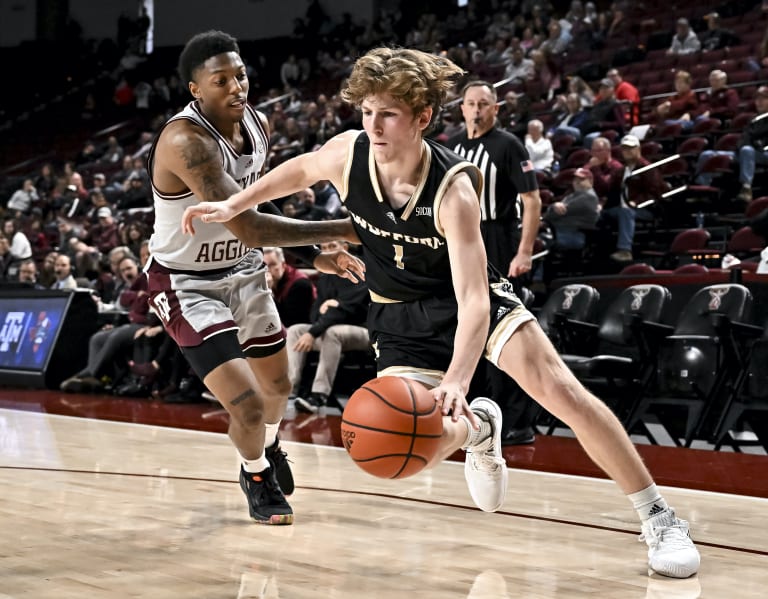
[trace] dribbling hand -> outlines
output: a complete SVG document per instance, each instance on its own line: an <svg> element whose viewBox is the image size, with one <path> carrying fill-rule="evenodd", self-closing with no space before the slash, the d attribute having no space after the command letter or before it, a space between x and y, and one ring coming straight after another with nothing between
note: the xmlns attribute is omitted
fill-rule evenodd
<svg viewBox="0 0 768 599"><path fill-rule="evenodd" d="M182 217L182 231L186 234L195 234L193 223L194 218L199 218L203 223L226 222L232 219L236 215L233 209L225 202L201 202L195 205L187 207Z"/></svg>
<svg viewBox="0 0 768 599"><path fill-rule="evenodd" d="M333 274L351 281L355 283L365 280L365 265L360 259L343 250L324 252L320 254L314 259L313 264L314 268L319 271L326 274Z"/></svg>
<svg viewBox="0 0 768 599"><path fill-rule="evenodd" d="M451 414L451 421L456 422L462 414L467 417L473 429L480 430L480 422L471 410L461 387L458 383L444 383L430 390L443 416Z"/></svg>

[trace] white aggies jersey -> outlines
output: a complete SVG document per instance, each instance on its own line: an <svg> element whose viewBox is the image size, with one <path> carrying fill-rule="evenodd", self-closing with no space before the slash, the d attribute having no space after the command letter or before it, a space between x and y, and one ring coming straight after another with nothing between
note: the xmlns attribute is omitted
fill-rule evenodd
<svg viewBox="0 0 768 599"><path fill-rule="evenodd" d="M232 267L238 263L248 250L223 224L195 221L195 235L184 235L181 230L182 215L187 207L207 198L200 198L190 191L167 195L155 187L152 175L156 140L148 155L148 167L152 184L155 212L154 231L150 239L149 248L152 258L167 268L178 270L193 271L217 270ZM247 104L241 124L243 139L243 154L238 154L230 142L222 136L204 116L194 100L164 125L179 119L189 119L204 128L219 144L224 169L243 189L254 182L261 171L267 156L268 138L255 110Z"/></svg>

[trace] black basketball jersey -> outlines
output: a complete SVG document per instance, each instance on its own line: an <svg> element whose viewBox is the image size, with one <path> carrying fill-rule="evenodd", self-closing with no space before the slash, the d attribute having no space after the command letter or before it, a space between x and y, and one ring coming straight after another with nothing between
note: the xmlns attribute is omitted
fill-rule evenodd
<svg viewBox="0 0 768 599"><path fill-rule="evenodd" d="M374 159L367 133L361 132L354 142L345 173L347 181L344 202L363 246L363 258L366 265L366 278L370 292L385 300L412 301L431 296L443 297L453 294L452 278L446 240L437 220L439 209L448 185L457 173L466 171L479 195L482 188L482 177L476 167L435 142L424 139L426 156L421 178L410 200L400 209L394 210L383 196L378 181Z"/></svg>
<svg viewBox="0 0 768 599"><path fill-rule="evenodd" d="M476 165L483 175L485 184L481 202L482 221L513 221L518 219L516 202L519 193L529 192L538 189L538 184L528 151L516 136L495 127L478 138L469 139L465 131L449 139L446 145L449 149Z"/></svg>

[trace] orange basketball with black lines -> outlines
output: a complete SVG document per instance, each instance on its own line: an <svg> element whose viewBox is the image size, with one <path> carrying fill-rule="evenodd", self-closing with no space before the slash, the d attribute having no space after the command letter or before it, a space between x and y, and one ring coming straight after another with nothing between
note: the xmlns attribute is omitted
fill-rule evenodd
<svg viewBox="0 0 768 599"><path fill-rule="evenodd" d="M438 452L443 429L441 413L428 389L418 382L395 376L385 376L368 381L351 395L342 415L341 434L343 445L356 464L368 473L381 478L405 478L421 471Z"/></svg>

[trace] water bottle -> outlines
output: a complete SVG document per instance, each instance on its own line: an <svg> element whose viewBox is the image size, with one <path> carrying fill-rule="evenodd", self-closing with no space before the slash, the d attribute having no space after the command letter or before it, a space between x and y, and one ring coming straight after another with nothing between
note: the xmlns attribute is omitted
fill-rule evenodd
<svg viewBox="0 0 768 599"><path fill-rule="evenodd" d="M553 175L557 175L558 174L560 170L560 166L559 161L555 160L552 165L551 170L551 171Z"/></svg>
<svg viewBox="0 0 768 599"><path fill-rule="evenodd" d="M704 223L705 217L704 212L700 211L696 213L695 218L696 222L696 226L700 229L704 227Z"/></svg>

